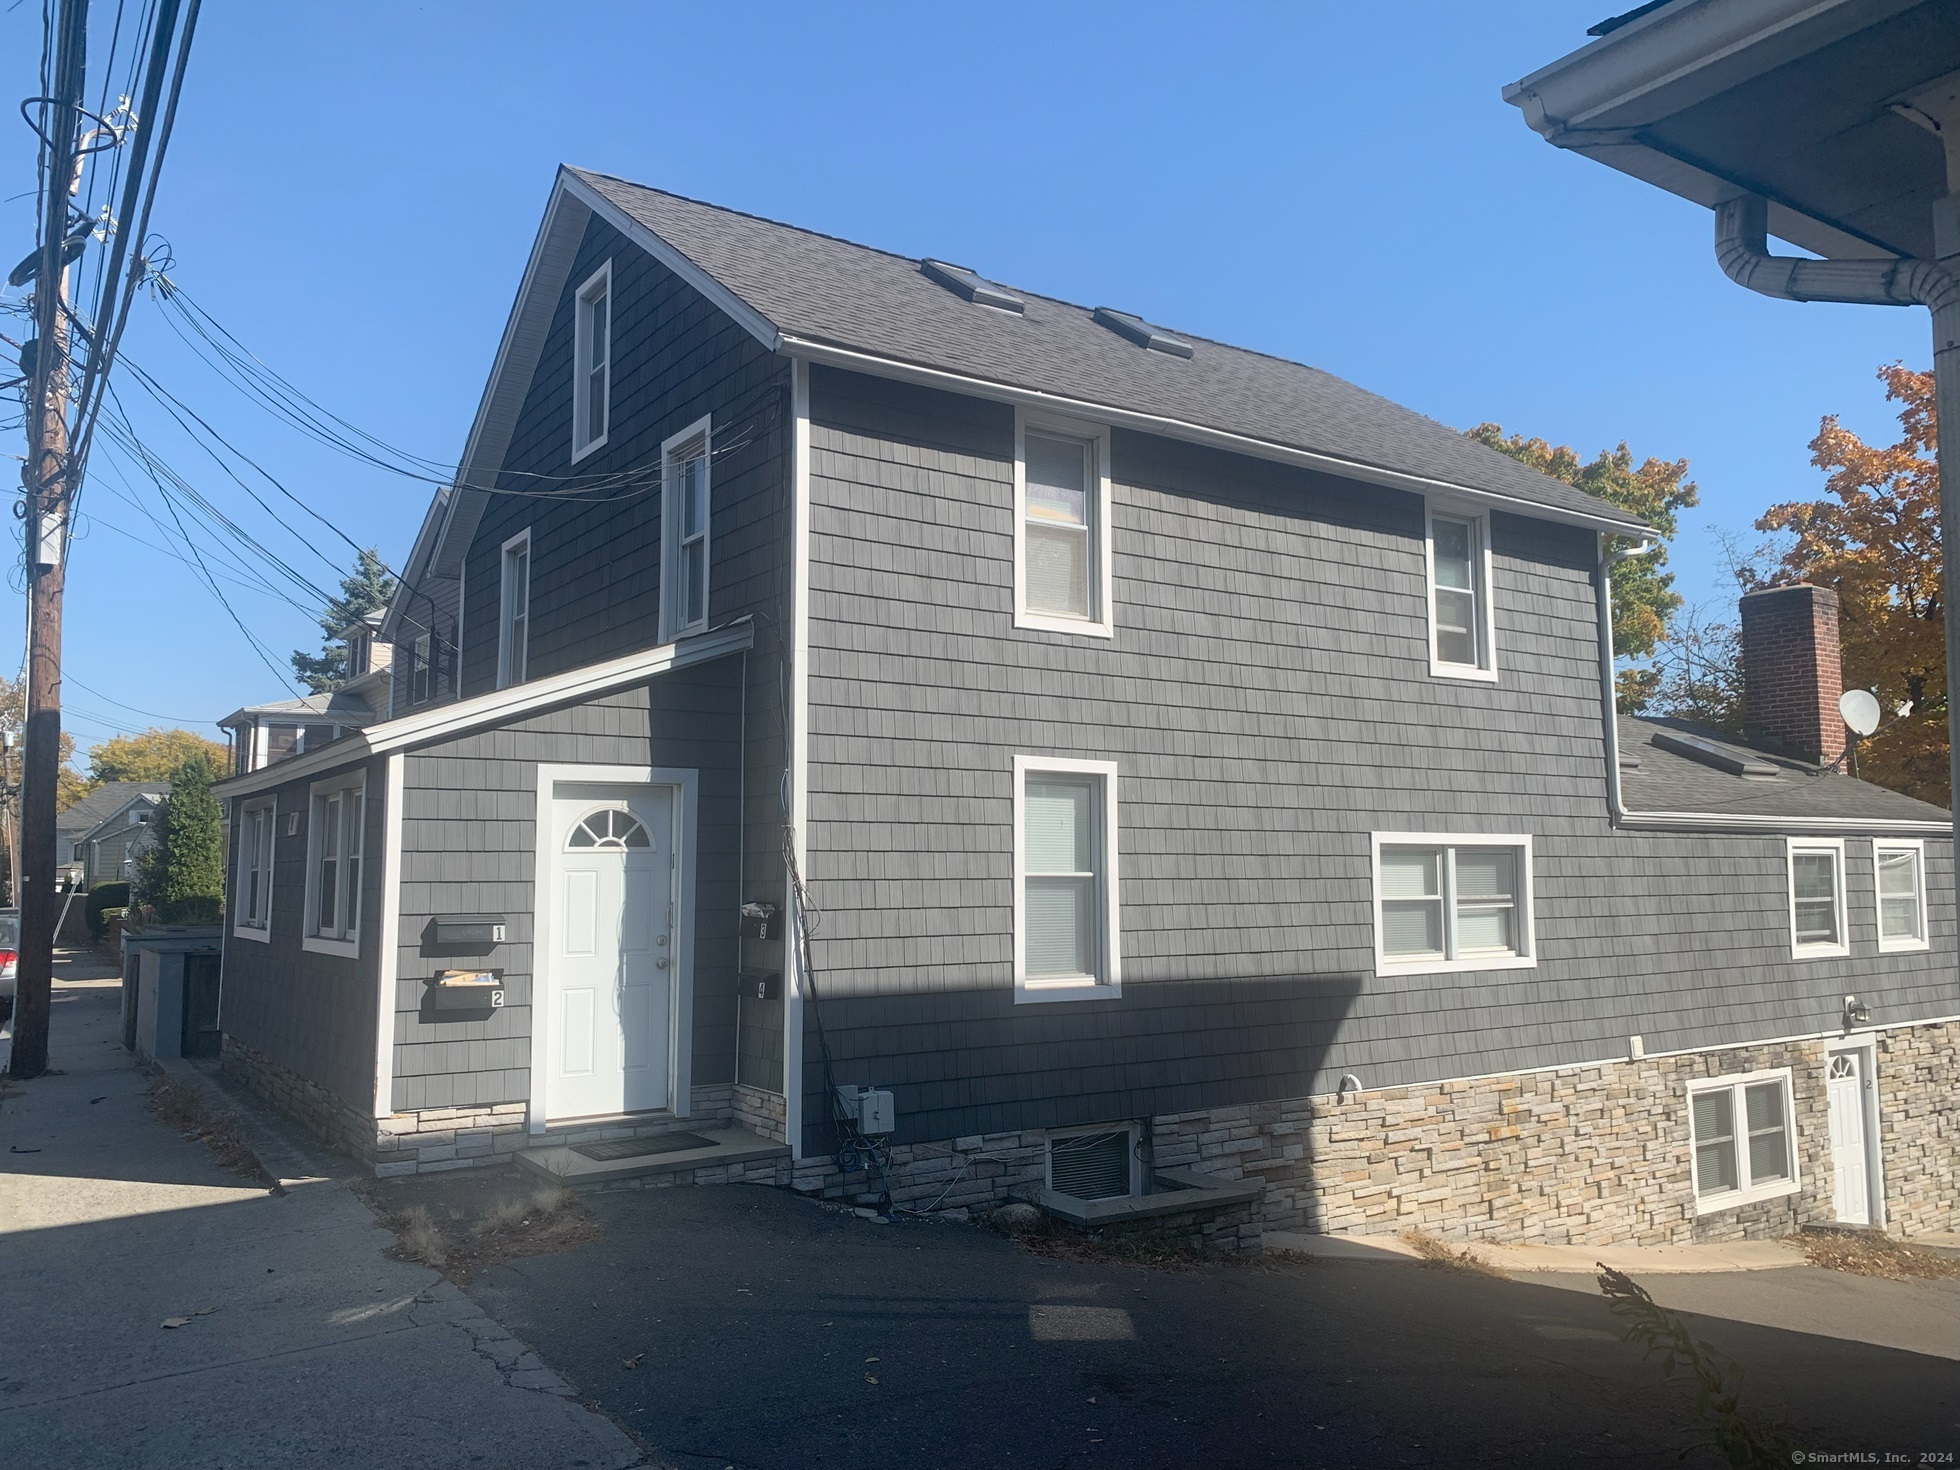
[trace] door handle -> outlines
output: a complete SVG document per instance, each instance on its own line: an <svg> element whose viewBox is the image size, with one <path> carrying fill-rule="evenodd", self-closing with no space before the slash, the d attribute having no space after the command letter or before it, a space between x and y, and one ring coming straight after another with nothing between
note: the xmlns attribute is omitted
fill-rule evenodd
<svg viewBox="0 0 1960 1470"><path fill-rule="evenodd" d="M668 968L669 962L666 956L660 956L655 959L655 965L656 969L664 969Z"/></svg>

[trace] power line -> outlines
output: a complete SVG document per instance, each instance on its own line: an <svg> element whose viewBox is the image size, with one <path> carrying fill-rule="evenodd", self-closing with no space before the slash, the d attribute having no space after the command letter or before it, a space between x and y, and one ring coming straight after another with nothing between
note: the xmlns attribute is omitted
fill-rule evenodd
<svg viewBox="0 0 1960 1470"><path fill-rule="evenodd" d="M109 696L87 684L68 671L64 671L64 682L73 683L95 696L123 710L150 718L165 720L178 724L208 724L213 722L185 717L165 715L131 706Z"/></svg>

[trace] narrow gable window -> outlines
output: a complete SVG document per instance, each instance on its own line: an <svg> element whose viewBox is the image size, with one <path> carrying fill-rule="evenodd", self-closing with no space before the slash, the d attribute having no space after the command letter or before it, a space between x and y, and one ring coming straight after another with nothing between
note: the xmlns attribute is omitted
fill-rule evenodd
<svg viewBox="0 0 1960 1470"><path fill-rule="evenodd" d="M1421 834L1375 834L1374 845L1378 974L1419 973L1527 966L1535 964L1530 897L1531 850L1529 837L1452 838Z"/></svg>
<svg viewBox="0 0 1960 1470"><path fill-rule="evenodd" d="M1018 445L1016 464L1016 626L1110 637L1111 572L1107 547L1107 522L1109 510L1108 434L1088 427L1033 422L1017 417Z"/></svg>
<svg viewBox="0 0 1960 1470"><path fill-rule="evenodd" d="M308 827L307 926L303 945L309 950L352 957L358 954L364 813L364 776L358 774L317 784L312 789Z"/></svg>
<svg viewBox="0 0 1960 1470"><path fill-rule="evenodd" d="M239 818L237 859L238 875L234 898L235 912L234 933L241 937L268 941L271 897L273 842L276 820L275 799L267 799L243 807Z"/></svg>
<svg viewBox="0 0 1960 1470"><path fill-rule="evenodd" d="M1495 678L1488 579L1488 522L1486 517L1431 509L1427 515L1427 557L1430 588L1431 665L1434 675L1486 679Z"/></svg>
<svg viewBox="0 0 1960 1470"><path fill-rule="evenodd" d="M602 446L608 439L611 377L611 264L610 259L582 285L576 295L573 458L574 462Z"/></svg>
<svg viewBox="0 0 1960 1470"><path fill-rule="evenodd" d="M1706 1213L1795 1192L1800 1186L1790 1135L1790 1072L1783 1070L1693 1082L1689 1086L1689 1107L1693 1163L1693 1184L1697 1213Z"/></svg>
<svg viewBox="0 0 1960 1470"><path fill-rule="evenodd" d="M1114 763L1015 757L1016 946L1016 1000L1046 1000L1111 996L1119 993L1118 923L1116 913L1116 768Z"/></svg>
<svg viewBox="0 0 1960 1470"><path fill-rule="evenodd" d="M1915 840L1874 840L1878 917L1879 947L1882 952L1920 951L1929 948L1925 890L1923 844Z"/></svg>
<svg viewBox="0 0 1960 1470"><path fill-rule="evenodd" d="M709 611L710 538L712 522L711 473L711 418L705 417L663 443L662 518L664 555L662 643L707 626Z"/></svg>
<svg viewBox="0 0 1960 1470"><path fill-rule="evenodd" d="M498 688L523 682L527 678L528 655L528 610L531 545L529 528L504 543L502 553L498 671Z"/></svg>
<svg viewBox="0 0 1960 1470"><path fill-rule="evenodd" d="M409 697L411 705L419 705L428 702L432 693L432 636L426 632L415 636L411 646L409 690Z"/></svg>
<svg viewBox="0 0 1960 1470"><path fill-rule="evenodd" d="M1788 856L1792 954L1798 958L1845 956L1849 953L1844 898L1844 847L1841 839L1788 839Z"/></svg>

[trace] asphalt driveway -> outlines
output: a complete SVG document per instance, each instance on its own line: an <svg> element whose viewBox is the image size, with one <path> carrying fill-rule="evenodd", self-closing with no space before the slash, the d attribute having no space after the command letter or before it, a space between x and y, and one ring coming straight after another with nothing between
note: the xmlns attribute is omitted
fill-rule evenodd
<svg viewBox="0 0 1960 1470"><path fill-rule="evenodd" d="M1706 1437L1684 1393L1623 1341L1602 1300L1571 1277L1555 1285L1345 1259L1277 1269L1215 1265L1174 1272L1044 1259L976 1227L937 1223L877 1224L765 1188L726 1187L619 1192L589 1198L607 1236L570 1254L523 1259L480 1274L470 1294L572 1383L679 1467L749 1470L919 1470L923 1467L1120 1467L1661 1464ZM1960 1285L1880 1282L1799 1268L1699 1280L1662 1296L1726 1313L1693 1318L1696 1331L1746 1366L1745 1404L1790 1423L1798 1443L1820 1452L1947 1452L1960 1447L1960 1370L1924 1335L1960 1318ZM1898 1334L1921 1350L1828 1335L1833 1301L1841 1312L1910 1319ZM1685 1463L1718 1463L1705 1449Z"/></svg>

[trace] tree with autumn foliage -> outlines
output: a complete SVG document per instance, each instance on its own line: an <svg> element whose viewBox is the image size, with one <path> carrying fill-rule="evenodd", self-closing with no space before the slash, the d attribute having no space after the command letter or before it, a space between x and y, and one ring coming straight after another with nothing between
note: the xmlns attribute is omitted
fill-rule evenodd
<svg viewBox="0 0 1960 1470"><path fill-rule="evenodd" d="M1698 486L1685 478L1688 460L1665 461L1649 456L1636 465L1626 441L1583 462L1574 448L1516 434L1506 436L1500 425L1484 422L1469 430L1467 436L1550 477L1562 481L1636 515L1654 528L1659 543L1651 553L1619 563L1612 574L1612 629L1614 654L1619 658L1648 658L1671 636L1671 622L1683 599L1673 591L1674 574L1665 571L1666 544L1677 531L1677 512L1698 504ZM1658 670L1650 667L1618 670L1615 695L1621 711L1637 712L1651 700L1662 676ZM1609 538L1614 545L1624 547L1638 544L1630 538Z"/></svg>
<svg viewBox="0 0 1960 1470"><path fill-rule="evenodd" d="M1789 537L1773 576L1754 575L1760 585L1796 579L1835 589L1839 596L1845 685L1873 689L1888 717L1876 735L1859 744L1859 774L1880 784L1943 806L1949 801L1947 718L1934 376L1895 363L1878 370L1889 400L1899 404L1900 439L1892 445L1868 445L1831 414L1810 444L1813 464L1826 472L1826 498L1773 505L1757 522L1757 528ZM1910 700L1911 714L1895 718L1891 712Z"/></svg>

